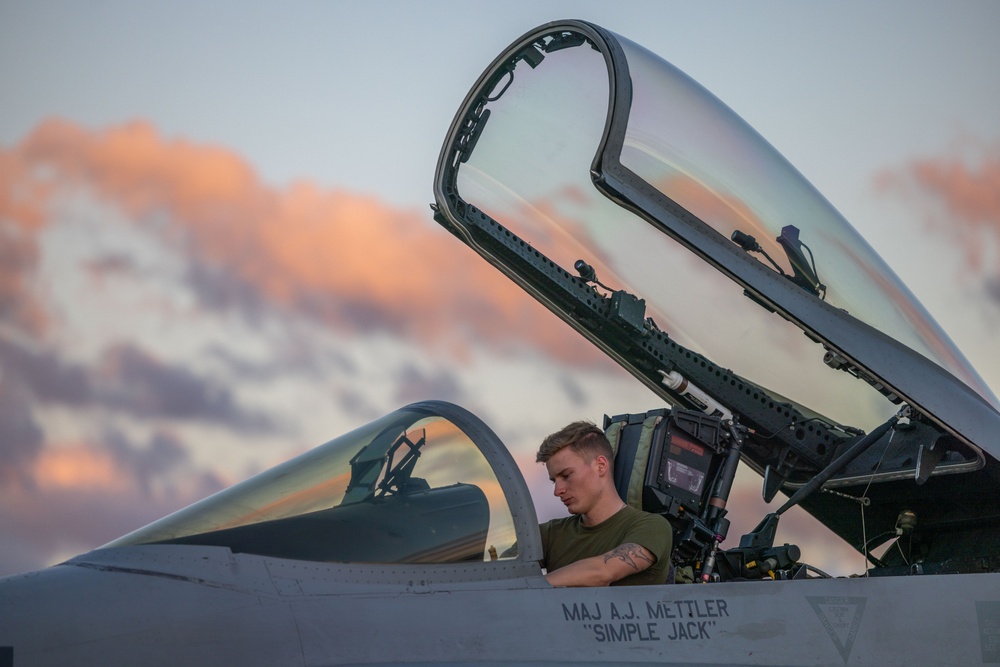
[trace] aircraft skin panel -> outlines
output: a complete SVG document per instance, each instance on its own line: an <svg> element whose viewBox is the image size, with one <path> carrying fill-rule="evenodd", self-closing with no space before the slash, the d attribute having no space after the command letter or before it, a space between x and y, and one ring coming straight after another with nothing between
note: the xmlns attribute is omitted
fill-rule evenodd
<svg viewBox="0 0 1000 667"><path fill-rule="evenodd" d="M82 562L60 565L40 572L0 579L0 646L12 646L14 666L114 665L241 665L303 665L301 651L294 639L296 630L289 608L277 598L260 559L225 561L214 556L173 559L153 557L138 548L134 554L124 554L114 565Z"/></svg>
<svg viewBox="0 0 1000 667"><path fill-rule="evenodd" d="M389 566L362 564L323 563L280 559L268 559L267 566L277 591L283 595L327 595L357 591L398 590L399 586L408 587L450 586L465 582L475 582L480 586L496 581L499 587L512 585L511 580L529 581L536 585L544 585L537 577L542 573L538 562L515 560L506 560L494 562L432 565L397 565Z"/></svg>
<svg viewBox="0 0 1000 667"><path fill-rule="evenodd" d="M182 547L150 545L137 548L103 548L76 557L59 566L67 568L77 567L88 570L134 574L140 574L234 590L251 591L265 595L270 595L276 592L269 572L262 561L246 561L228 549L197 546Z"/></svg>
<svg viewBox="0 0 1000 667"><path fill-rule="evenodd" d="M853 664L978 664L1000 661L996 638L1000 623L1000 574L831 579L580 589L551 589L539 575L509 579L434 583L417 579L377 585L334 586L319 594L312 583L322 580L324 567L334 580L343 573L341 565L309 563L293 587L294 562L251 555L228 555L227 549L205 549L191 557L164 556L164 547L127 547L103 564L84 560L0 581L0 646L12 646L15 665L135 665L139 655L143 665L248 665L455 664L498 662L517 664L826 665ZM370 567L385 574L414 568ZM284 583L271 583L269 572L280 572Z"/></svg>
<svg viewBox="0 0 1000 667"><path fill-rule="evenodd" d="M488 596L471 584L447 590L429 590L420 595L366 597L349 601L353 616L322 619L326 610L320 600L303 598L295 607L297 618L308 619L308 626L298 625L308 663L339 648L327 628L335 623L342 633L357 639L338 650L352 664L363 664L377 652L379 659L393 661L446 659L457 663L501 660L515 664L649 663L679 665L785 665L896 664L919 665L978 664L990 636L979 634L983 618L975 601L983 588L1000 583L998 575L963 575L960 579L925 577L913 588L897 579L874 582L851 579L809 582L784 582L589 589L490 590ZM896 604L903 589L925 603L902 611ZM385 628L407 627L408 637L399 645L390 644ZM462 622L448 623L458 608L464 610Z"/></svg>

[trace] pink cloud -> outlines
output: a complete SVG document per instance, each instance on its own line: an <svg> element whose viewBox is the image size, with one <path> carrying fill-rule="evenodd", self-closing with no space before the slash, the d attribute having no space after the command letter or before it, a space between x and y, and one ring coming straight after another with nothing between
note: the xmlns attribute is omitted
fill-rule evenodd
<svg viewBox="0 0 1000 667"><path fill-rule="evenodd" d="M30 279L38 260L37 234L45 222L45 211L38 206L38 200L44 198L47 190L45 184L31 178L27 165L14 154L0 150L0 320L12 323L29 332L40 332L45 324L45 312L31 295Z"/></svg>
<svg viewBox="0 0 1000 667"><path fill-rule="evenodd" d="M36 568L99 546L221 489L224 483L215 475L195 467L177 442L167 433L158 433L147 443L131 443L118 434L108 434L109 445L97 445L83 441L48 443L15 479L0 485L0 576Z"/></svg>
<svg viewBox="0 0 1000 667"><path fill-rule="evenodd" d="M948 234L960 244L972 269L995 281L1000 278L1000 205L1000 143L977 147L978 159L956 156L939 156L916 159L901 168L885 170L876 178L876 187L880 192L900 195L912 201L915 208L931 212L925 216L932 230ZM991 256L995 262L991 267L986 262Z"/></svg>
<svg viewBox="0 0 1000 667"><path fill-rule="evenodd" d="M600 355L553 320L553 327L537 327L542 308L431 222L429 213L393 208L376 199L299 182L284 189L263 184L250 165L229 149L164 138L149 123L137 122L94 132L67 121L50 119L10 151L0 151L0 214L11 221L16 244L4 244L11 257L0 274L0 306L15 314L24 325L40 326L44 309L27 296L26 277L37 258L36 233L49 221L47 209L55 195L85 190L137 222L166 213L169 223L162 232L164 239L188 252L202 285L209 279L216 294L220 284L228 285L226 306L238 305L246 299L314 317L336 327L362 332L377 327L422 343L462 352L472 341L503 349L522 343L540 348L552 358L567 363L604 363Z"/></svg>

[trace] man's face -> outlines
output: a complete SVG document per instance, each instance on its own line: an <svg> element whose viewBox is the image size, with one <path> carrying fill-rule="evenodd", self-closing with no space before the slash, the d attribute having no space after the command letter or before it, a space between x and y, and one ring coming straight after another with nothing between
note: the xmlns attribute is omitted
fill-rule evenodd
<svg viewBox="0 0 1000 667"><path fill-rule="evenodd" d="M595 457L593 461L589 461L569 447L565 447L550 457L545 464L550 479L554 484L553 494L560 499L572 515L586 514L594 507L601 496L604 484L602 473L607 470L607 462L604 456Z"/></svg>

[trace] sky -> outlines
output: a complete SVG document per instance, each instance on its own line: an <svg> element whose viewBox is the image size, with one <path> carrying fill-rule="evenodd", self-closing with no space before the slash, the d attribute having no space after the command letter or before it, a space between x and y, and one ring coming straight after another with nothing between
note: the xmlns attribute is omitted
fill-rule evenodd
<svg viewBox="0 0 1000 667"><path fill-rule="evenodd" d="M516 455L543 519L560 512L533 452L544 435L573 420L661 407L658 400L432 222L429 209L436 158L453 115L479 74L506 45L539 24L568 17L589 20L642 44L692 76L747 120L818 188L905 280L996 392L1000 392L1000 360L994 351L1000 311L1000 45L1000 4L989 2L524 2L75 2L0 0L0 393L0 576L40 568L88 550L408 403L433 398L459 403L484 419ZM792 511L782 521L808 562L835 573L859 572L863 566L805 516ZM764 509L753 474L742 476L730 504L734 535L751 529Z"/></svg>

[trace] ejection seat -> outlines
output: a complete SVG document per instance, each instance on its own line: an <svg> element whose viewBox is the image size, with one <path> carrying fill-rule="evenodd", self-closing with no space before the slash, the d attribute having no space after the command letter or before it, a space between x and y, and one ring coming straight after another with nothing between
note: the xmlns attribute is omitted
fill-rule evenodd
<svg viewBox="0 0 1000 667"><path fill-rule="evenodd" d="M805 578L808 567L798 562L800 551L796 545L774 546L778 513L769 514L752 532L742 536L738 547L720 550L719 546L729 530L726 506L741 448L740 428L721 417L698 411L666 408L605 418L604 428L615 453L614 470L616 488L630 506L666 517L673 530L671 561L674 581L718 581Z"/></svg>
<svg viewBox="0 0 1000 667"><path fill-rule="evenodd" d="M641 510L662 515L670 522L673 530L673 549L668 583L691 580L687 574L691 568L674 568L679 564L686 565L693 555L691 546L704 547L704 537L692 530L692 517L700 516L707 505L724 456L720 443L721 425L719 418L699 412L678 409L660 408L641 413L605 416L604 429L614 452L614 482L620 496L631 506Z"/></svg>

